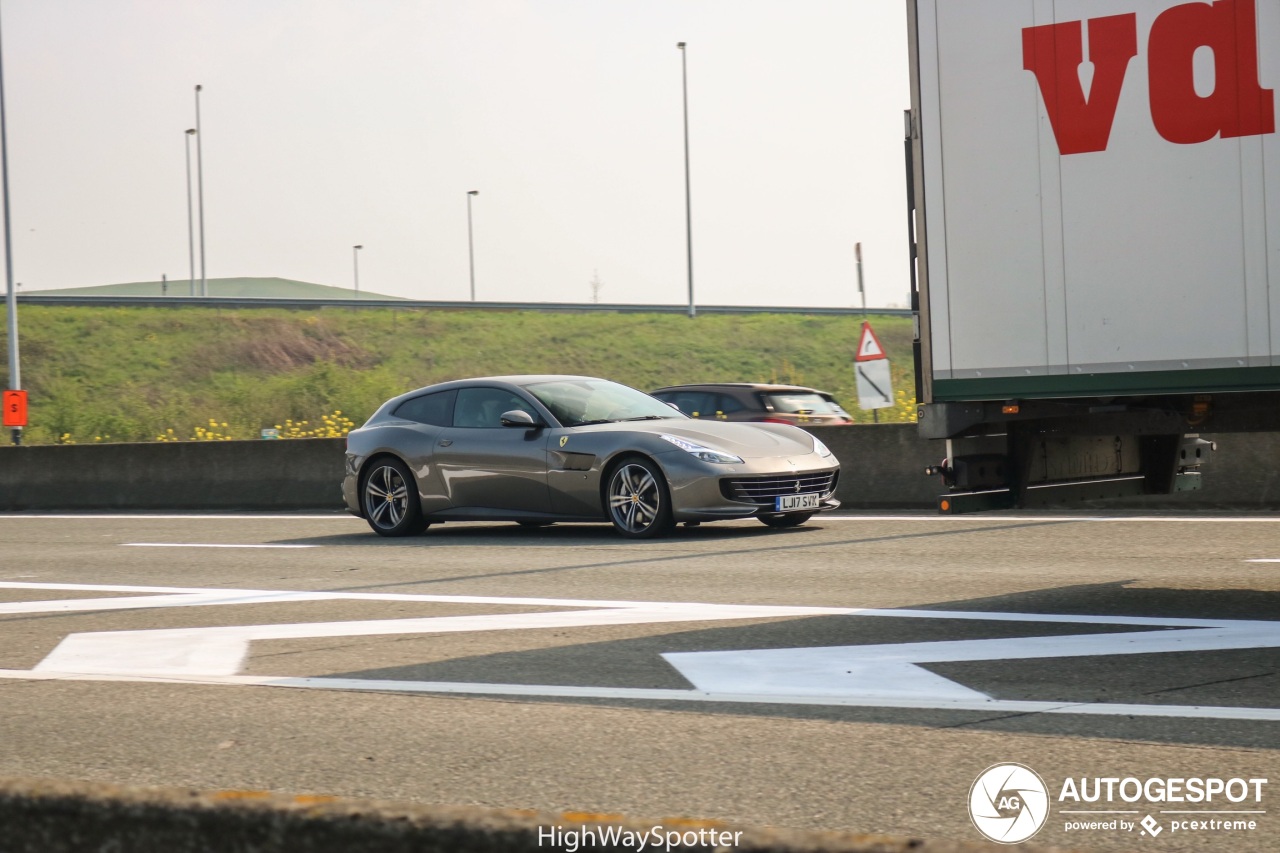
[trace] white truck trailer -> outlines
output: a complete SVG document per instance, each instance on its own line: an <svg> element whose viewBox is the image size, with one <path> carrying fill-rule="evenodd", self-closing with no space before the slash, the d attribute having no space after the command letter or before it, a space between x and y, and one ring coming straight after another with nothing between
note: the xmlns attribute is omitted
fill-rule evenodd
<svg viewBox="0 0 1280 853"><path fill-rule="evenodd" d="M913 106L906 119L920 434L947 442L939 507L949 512L1195 489L1212 447L1194 434L1280 429L1280 138L1276 130L1276 89L1280 88L1280 0L908 0Z"/></svg>

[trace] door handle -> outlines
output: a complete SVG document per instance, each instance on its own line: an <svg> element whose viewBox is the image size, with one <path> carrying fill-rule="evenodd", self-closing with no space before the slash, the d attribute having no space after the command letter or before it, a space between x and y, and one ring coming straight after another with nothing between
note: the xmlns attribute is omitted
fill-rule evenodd
<svg viewBox="0 0 1280 853"><path fill-rule="evenodd" d="M443 439L439 442L439 446L446 447L452 444L454 442L450 439Z"/></svg>

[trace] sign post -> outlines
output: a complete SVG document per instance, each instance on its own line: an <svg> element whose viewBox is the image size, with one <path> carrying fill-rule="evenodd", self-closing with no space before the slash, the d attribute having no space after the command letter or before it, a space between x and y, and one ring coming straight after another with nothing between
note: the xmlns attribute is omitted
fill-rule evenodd
<svg viewBox="0 0 1280 853"><path fill-rule="evenodd" d="M5 119L5 105L3 79L3 62L0 58L0 197L3 207L4 264L5 268L9 373L9 384L12 389L21 389L21 379L19 357L16 293L13 272L10 207L9 202L9 174L7 156L7 139ZM26 422L26 392L16 391L5 391L4 400L4 426L12 426L12 444L21 445L22 429ZM21 394L21 424L10 424L10 396L14 393ZM18 402L14 400L11 404L17 406Z"/></svg>
<svg viewBox="0 0 1280 853"><path fill-rule="evenodd" d="M878 423L878 409L892 407L894 403L891 379L890 362L884 349L868 322L863 321L861 329L861 334L854 362L857 385L859 407L865 410L869 409L873 411L873 419Z"/></svg>

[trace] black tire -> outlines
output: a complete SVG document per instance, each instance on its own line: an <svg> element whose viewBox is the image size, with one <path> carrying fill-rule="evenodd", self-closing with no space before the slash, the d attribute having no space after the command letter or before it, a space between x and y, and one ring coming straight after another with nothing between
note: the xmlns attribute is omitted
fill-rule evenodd
<svg viewBox="0 0 1280 853"><path fill-rule="evenodd" d="M626 538L641 539L659 538L668 534L675 528L669 490L664 476L656 463L641 457L630 457L620 462L611 472L604 493L606 515L618 533Z"/></svg>
<svg viewBox="0 0 1280 853"><path fill-rule="evenodd" d="M361 480L360 497L365 518L374 532L381 536L396 537L415 535L425 530L429 524L423 518L414 477L406 465L394 457L384 457L373 461Z"/></svg>
<svg viewBox="0 0 1280 853"><path fill-rule="evenodd" d="M786 528L795 527L803 524L811 518L814 513L785 513L787 514L767 515L758 516L758 519L767 526L774 528Z"/></svg>

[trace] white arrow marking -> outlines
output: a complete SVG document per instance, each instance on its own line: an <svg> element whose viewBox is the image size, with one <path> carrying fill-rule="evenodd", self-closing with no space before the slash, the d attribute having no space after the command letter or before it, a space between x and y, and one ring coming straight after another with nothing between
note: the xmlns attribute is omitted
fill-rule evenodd
<svg viewBox="0 0 1280 853"><path fill-rule="evenodd" d="M67 636L38 666L35 671L52 672L152 675L235 675L240 669L252 640L263 640L461 632L766 618L784 615L813 615L781 612L788 608L717 605L661 605L654 607L630 607L617 609L298 624L279 624L206 628L84 633Z"/></svg>
<svg viewBox="0 0 1280 853"><path fill-rule="evenodd" d="M583 609L549 612L399 619L81 633L67 636L33 671L45 673L116 674L177 677L181 676L234 675L239 671L253 640L440 633L676 622L693 622L845 614L857 612L848 608L722 605L715 604L510 598L389 594L363 594L285 591L194 589L174 594L116 598L23 602L0 605L0 613L56 612L355 599L572 607ZM43 585L0 582L0 587L33 589ZM169 592L169 588L95 588L100 589ZM81 587L58 585L61 589Z"/></svg>
<svg viewBox="0 0 1280 853"><path fill-rule="evenodd" d="M1280 709L998 700L925 670L918 664L954 661L984 661L1280 647L1280 622L1178 619L916 610L895 610L393 594L211 589L0 582L0 588L150 593L133 597L26 602L0 605L0 613L41 612L351 599L581 608L551 612L410 619L93 633L68 636L35 670L0 670L0 678L257 685L300 688L442 693L904 708L1006 712L1182 717L1280 721ZM669 653L663 656L696 686L694 690L676 690L236 675L253 640L674 622L692 622L810 616L835 615L1038 623L1121 625L1154 629L1136 632L1005 639L719 652Z"/></svg>
<svg viewBox="0 0 1280 853"><path fill-rule="evenodd" d="M699 689L712 693L744 690L759 694L908 698L942 700L992 698L919 667L923 663L1013 660L1273 647L1280 647L1280 623L1233 621L1210 627L1180 630L918 643L740 651L669 653L662 656Z"/></svg>

